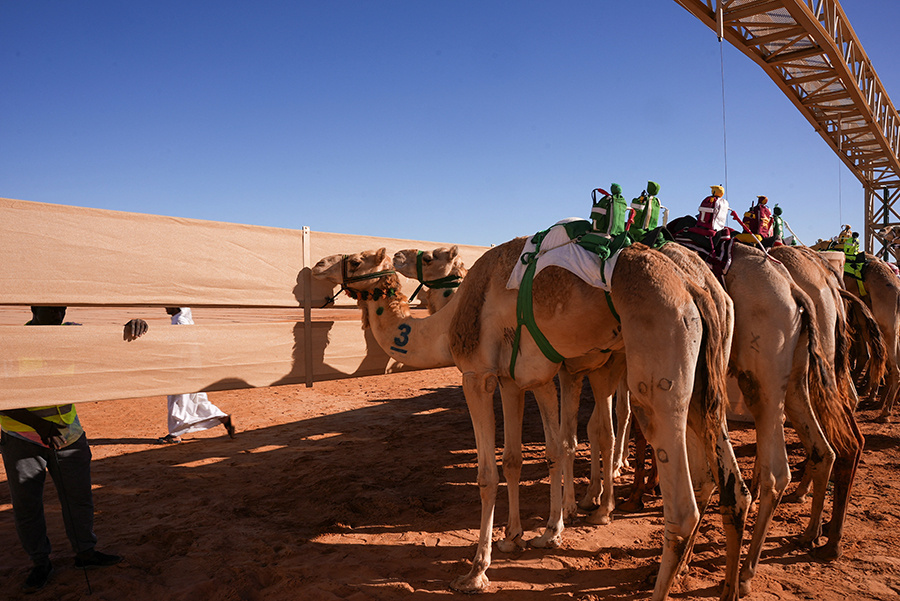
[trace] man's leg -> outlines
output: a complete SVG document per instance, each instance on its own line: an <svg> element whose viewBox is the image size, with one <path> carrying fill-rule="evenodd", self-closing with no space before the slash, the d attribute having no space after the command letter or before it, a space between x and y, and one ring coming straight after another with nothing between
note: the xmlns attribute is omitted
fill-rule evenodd
<svg viewBox="0 0 900 601"><path fill-rule="evenodd" d="M75 443L56 451L54 456L48 457L48 468L56 486L61 505L67 535L76 554L93 549L97 541L93 529L94 511L91 487L91 452L86 436L82 435ZM48 453L55 453L50 449Z"/></svg>
<svg viewBox="0 0 900 601"><path fill-rule="evenodd" d="M13 507L15 526L23 548L36 565L49 563L51 544L47 535L43 501L43 490L46 474L47 463L42 455L43 447L34 443L12 436L3 431L0 435L0 444Z"/></svg>

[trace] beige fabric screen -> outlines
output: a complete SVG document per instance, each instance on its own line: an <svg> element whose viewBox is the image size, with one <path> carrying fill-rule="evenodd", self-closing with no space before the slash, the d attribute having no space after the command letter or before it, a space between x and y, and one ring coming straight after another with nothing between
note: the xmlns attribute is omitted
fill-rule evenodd
<svg viewBox="0 0 900 601"><path fill-rule="evenodd" d="M404 248L433 248L447 243L355 236L214 222L0 199L0 305L57 305L94 307L169 306L255 308L261 311L278 308L303 309L304 321L244 323L200 323L187 327L152 327L147 335L132 342L123 340L122 323L88 324L77 327L26 327L15 321L0 326L0 408L139 397L197 391L290 384L383 373L399 369L361 328L354 302L341 295L337 301L342 310L318 311L336 289L310 277L309 267L326 255L384 247L391 253ZM471 266L485 247L459 246L467 266ZM416 282L406 282L403 290L410 295Z"/></svg>

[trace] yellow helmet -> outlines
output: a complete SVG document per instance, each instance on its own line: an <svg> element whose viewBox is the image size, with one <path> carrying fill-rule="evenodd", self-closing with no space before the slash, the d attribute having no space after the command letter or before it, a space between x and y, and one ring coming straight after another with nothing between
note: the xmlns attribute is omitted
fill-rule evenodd
<svg viewBox="0 0 900 601"><path fill-rule="evenodd" d="M719 185L713 185L715 186L711 186L711 191L713 196L720 197L724 196L724 190L723 186Z"/></svg>

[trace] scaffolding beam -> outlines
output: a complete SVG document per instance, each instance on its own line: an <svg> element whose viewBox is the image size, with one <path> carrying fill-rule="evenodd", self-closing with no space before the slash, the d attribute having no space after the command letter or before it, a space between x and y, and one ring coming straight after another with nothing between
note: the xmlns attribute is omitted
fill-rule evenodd
<svg viewBox="0 0 900 601"><path fill-rule="evenodd" d="M900 226L900 215L893 207L900 199L900 118L861 44L837 0L675 0L679 4L713 30L718 31L717 12L721 7L724 38L759 65L809 122L863 186L865 197L864 245L867 251L875 253L874 243L877 239L883 246L876 254L884 254L884 242L874 234L889 226Z"/></svg>

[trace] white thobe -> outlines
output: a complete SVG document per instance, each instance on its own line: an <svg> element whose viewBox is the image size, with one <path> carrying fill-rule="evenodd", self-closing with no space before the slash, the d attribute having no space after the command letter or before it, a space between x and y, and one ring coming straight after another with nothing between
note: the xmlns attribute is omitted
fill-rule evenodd
<svg viewBox="0 0 900 601"><path fill-rule="evenodd" d="M209 429L222 423L222 419L227 415L211 402L205 392L196 393L172 395L168 395L168 429L170 435L176 436ZM171 325L193 325L192 317L190 308L180 308L180 312L171 317Z"/></svg>

